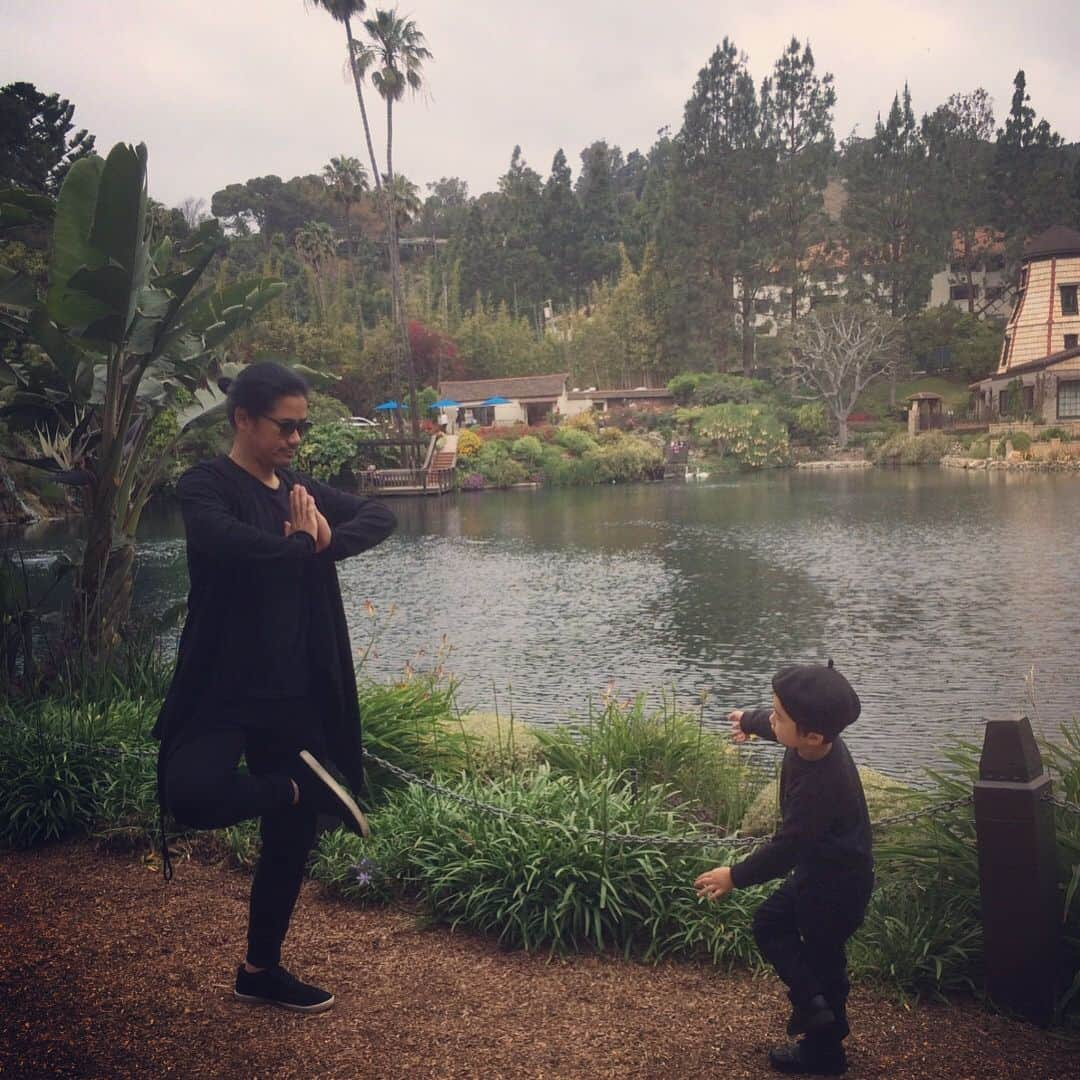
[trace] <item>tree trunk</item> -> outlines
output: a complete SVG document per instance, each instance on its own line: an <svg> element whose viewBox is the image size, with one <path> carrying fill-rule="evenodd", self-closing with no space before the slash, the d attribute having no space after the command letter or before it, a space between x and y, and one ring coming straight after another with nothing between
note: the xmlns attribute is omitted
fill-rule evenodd
<svg viewBox="0 0 1080 1080"><path fill-rule="evenodd" d="M347 35L350 69L353 75L354 84L361 113L365 137L373 172L373 178L377 192L381 188L380 172L376 155L374 149L362 91L362 79L355 63L354 44L350 20L346 19L344 23Z"/></svg>
<svg viewBox="0 0 1080 1080"><path fill-rule="evenodd" d="M401 282L401 275L394 196L394 176L392 162L392 117L393 99L387 97L387 215L390 243L390 261L393 302L400 335L409 389L410 424L414 441L419 441L420 436L415 373L405 316ZM411 451L415 453L416 447Z"/></svg>
<svg viewBox="0 0 1080 1080"><path fill-rule="evenodd" d="M842 412L837 418L838 430L838 444L841 449L845 449L848 441L848 418L846 412Z"/></svg>
<svg viewBox="0 0 1080 1080"><path fill-rule="evenodd" d="M742 370L745 377L752 377L755 349L755 331L753 303L753 293L747 290L744 283L742 306Z"/></svg>

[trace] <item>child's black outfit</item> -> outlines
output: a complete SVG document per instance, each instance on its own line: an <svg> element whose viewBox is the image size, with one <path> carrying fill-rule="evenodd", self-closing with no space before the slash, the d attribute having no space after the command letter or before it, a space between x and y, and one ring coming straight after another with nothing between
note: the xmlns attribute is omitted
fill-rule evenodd
<svg viewBox="0 0 1080 1080"><path fill-rule="evenodd" d="M757 909L752 927L759 949L787 985L795 1010L805 1009L816 995L823 996L836 1017L835 1022L806 1036L797 1046L804 1065L830 1072L844 1071L842 1041L848 1032L845 1008L849 990L846 969L845 943L861 924L873 887L872 838L868 812L858 772L845 743L837 736L828 755L815 761L802 758L795 749L786 749L780 777L781 825L771 840L732 868L732 881L738 889L792 873L776 892ZM769 720L770 708L744 711L740 724L743 732L776 742ZM774 1055L773 1065L783 1068ZM809 1067L789 1071L810 1071Z"/></svg>

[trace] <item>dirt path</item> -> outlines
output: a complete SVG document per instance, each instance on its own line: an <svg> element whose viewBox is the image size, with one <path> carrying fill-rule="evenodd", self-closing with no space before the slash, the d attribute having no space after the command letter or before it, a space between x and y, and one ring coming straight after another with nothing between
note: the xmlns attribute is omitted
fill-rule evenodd
<svg viewBox="0 0 1080 1080"><path fill-rule="evenodd" d="M411 916L394 910L363 911L306 884L286 949L285 963L298 973L333 989L339 1002L330 1013L304 1018L277 1009L240 1004L231 995L234 965L243 952L248 878L236 872L196 863L179 863L171 886L131 856L105 854L82 842L0 857L0 1074L15 1077L406 1077L761 1077L771 1075L763 1058L782 1028L787 1005L777 982L685 963L647 966L591 956L557 961L502 951L490 941L423 927ZM858 987L851 1006L850 1077L1076 1078L1080 1045L986 1013L974 1004L909 1008Z"/></svg>

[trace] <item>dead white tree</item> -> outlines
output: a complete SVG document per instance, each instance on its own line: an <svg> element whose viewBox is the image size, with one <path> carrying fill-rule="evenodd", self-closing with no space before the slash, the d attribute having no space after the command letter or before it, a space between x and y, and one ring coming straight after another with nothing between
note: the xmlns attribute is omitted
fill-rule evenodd
<svg viewBox="0 0 1080 1080"><path fill-rule="evenodd" d="M808 398L821 400L835 422L840 447L846 446L848 438L848 418L861 393L875 378L888 374L899 361L901 336L899 321L869 305L835 305L816 309L796 325L792 351L793 374Z"/></svg>

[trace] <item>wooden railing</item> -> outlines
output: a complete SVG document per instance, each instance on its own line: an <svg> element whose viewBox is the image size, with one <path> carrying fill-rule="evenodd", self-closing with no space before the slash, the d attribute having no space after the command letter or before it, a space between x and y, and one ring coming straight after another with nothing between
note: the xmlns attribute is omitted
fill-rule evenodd
<svg viewBox="0 0 1080 1080"><path fill-rule="evenodd" d="M372 469L361 474L359 480L359 491L376 495L380 492L436 492L443 493L452 489L454 469L409 468Z"/></svg>

